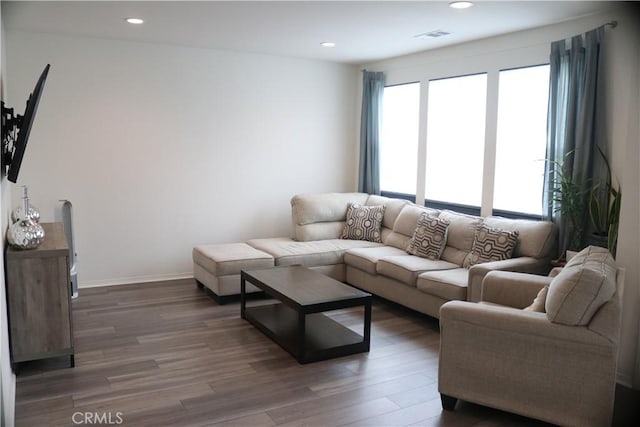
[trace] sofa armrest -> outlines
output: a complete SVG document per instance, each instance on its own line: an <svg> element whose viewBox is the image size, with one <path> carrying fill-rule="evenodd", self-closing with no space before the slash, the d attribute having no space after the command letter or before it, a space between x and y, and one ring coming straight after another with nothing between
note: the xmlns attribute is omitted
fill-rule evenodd
<svg viewBox="0 0 640 427"><path fill-rule="evenodd" d="M446 341L446 333L452 332L446 327L455 323L461 328L472 327L480 330L493 331L511 336L503 341L510 345L519 340L525 347L535 347L534 341L553 343L559 346L575 346L574 351L582 346L586 346L596 353L607 354L613 350L612 342L584 326L569 326L550 322L545 313L540 313L491 304L477 304L464 301L449 301L440 308L441 341ZM478 334L468 334L467 337L471 337L475 340L482 340ZM461 329L456 328L456 334L462 334Z"/></svg>
<svg viewBox="0 0 640 427"><path fill-rule="evenodd" d="M497 270L502 271L508 271L535 274L546 275L551 267L549 259L545 258L541 259L530 257L519 257L510 259L477 264L471 267L469 273L467 296L468 301L476 302L480 301L482 292L482 281L488 272Z"/></svg>
<svg viewBox="0 0 640 427"><path fill-rule="evenodd" d="M548 286L552 279L547 276L542 276L525 273L521 273L502 271L490 271L485 275L482 285L481 301L489 302L505 306L521 309L526 307L531 304L539 292L543 287Z"/></svg>

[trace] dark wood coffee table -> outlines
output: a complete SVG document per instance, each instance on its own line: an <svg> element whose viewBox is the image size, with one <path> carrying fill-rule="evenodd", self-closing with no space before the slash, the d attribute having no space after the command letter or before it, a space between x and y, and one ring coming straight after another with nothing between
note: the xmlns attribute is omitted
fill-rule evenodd
<svg viewBox="0 0 640 427"><path fill-rule="evenodd" d="M241 317L248 321L290 353L301 363L306 363L368 351L370 347L371 295L319 273L301 266L290 266L248 271L241 271ZM358 306L364 306L364 319L363 336L357 333L322 313L324 312ZM261 289L278 302L246 307L246 281Z"/></svg>

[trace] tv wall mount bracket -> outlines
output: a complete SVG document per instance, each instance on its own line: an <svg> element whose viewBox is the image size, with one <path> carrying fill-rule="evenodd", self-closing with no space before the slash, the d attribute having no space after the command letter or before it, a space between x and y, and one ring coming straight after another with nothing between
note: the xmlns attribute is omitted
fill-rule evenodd
<svg viewBox="0 0 640 427"><path fill-rule="evenodd" d="M2 144L0 158L2 165L0 172L5 173L9 181L16 183L19 171L23 158L42 90L50 68L50 64L47 64L40 76L33 91L29 96L26 103L26 107L23 115L14 114L14 109L6 106L2 101L0 113L2 129Z"/></svg>
<svg viewBox="0 0 640 427"><path fill-rule="evenodd" d="M14 115L14 109L7 107L3 101L1 103L1 116L2 138L2 150L0 154L3 171L11 162L15 147L14 145L19 131L23 116L19 115Z"/></svg>

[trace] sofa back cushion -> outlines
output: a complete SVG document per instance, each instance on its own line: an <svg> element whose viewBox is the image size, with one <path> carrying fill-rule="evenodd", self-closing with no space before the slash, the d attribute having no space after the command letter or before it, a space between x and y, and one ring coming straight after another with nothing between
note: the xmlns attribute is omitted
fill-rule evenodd
<svg viewBox="0 0 640 427"><path fill-rule="evenodd" d="M517 231L519 234L516 246L513 252L513 257L522 257L524 256L536 258L551 258L555 256L557 245L557 227L552 221L541 221L521 219L511 219L495 216L489 216L484 219L484 223L490 227L510 231Z"/></svg>
<svg viewBox="0 0 640 427"><path fill-rule="evenodd" d="M482 222L482 217L467 215L451 211L445 210L440 213L440 218L447 220L450 224L448 229L447 244L443 253L441 259L462 266L466 257L471 251L476 231Z"/></svg>
<svg viewBox="0 0 640 427"><path fill-rule="evenodd" d="M382 224L383 228L392 229L398 216L404 207L405 206L411 203L407 200L390 198L377 195L370 195L366 202L366 206L376 206L381 205L385 206L384 216Z"/></svg>
<svg viewBox="0 0 640 427"><path fill-rule="evenodd" d="M607 249L590 246L580 252L569 261L558 275L551 281L545 304L548 319L552 322L568 325L584 326L589 324L594 314L606 303L611 299L616 291L616 266L612 256Z"/></svg>
<svg viewBox="0 0 640 427"><path fill-rule="evenodd" d="M588 326L589 329L617 344L619 342L621 315L620 317L625 276L625 269L618 267L616 274L616 292L612 298L607 302L595 313Z"/></svg>
<svg viewBox="0 0 640 427"><path fill-rule="evenodd" d="M397 216L396 220L393 226L392 232L386 235L383 232L383 241L386 245L393 246L399 249L406 250L408 246L416 228L418 220L423 212L436 217L441 213L437 210L416 205L411 203L408 203L403 206L401 211Z"/></svg>
<svg viewBox="0 0 640 427"><path fill-rule="evenodd" d="M365 193L321 193L319 194L302 194L294 196L291 200L292 212L292 218L294 229L294 239L300 241L308 241L332 239L339 239L344 228L348 203L354 203L365 204L369 196Z"/></svg>

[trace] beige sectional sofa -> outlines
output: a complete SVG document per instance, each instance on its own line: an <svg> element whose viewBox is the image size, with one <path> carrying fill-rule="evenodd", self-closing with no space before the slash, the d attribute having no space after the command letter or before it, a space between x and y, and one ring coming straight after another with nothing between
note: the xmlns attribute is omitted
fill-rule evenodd
<svg viewBox="0 0 640 427"><path fill-rule="evenodd" d="M480 301L481 283L488 271L503 270L541 274L548 274L550 262L556 250L557 230L551 222L509 219L498 217L476 217L445 210L440 211L416 205L404 200L360 193L297 194L291 201L292 211L293 237L253 239L247 242L247 250L252 252L251 257L266 258L271 257L275 266L300 264L402 305L437 318L441 305L451 300ZM467 268L463 267L465 259L469 256L477 229L483 223L490 227L519 232L512 259L477 264ZM424 212L445 219L449 222L446 246L439 261L408 254L406 251L420 216ZM367 206L385 205L381 231L381 243L359 240L340 239L344 227L349 202ZM196 246L194 250L194 275L197 281L207 287L215 294L220 296L215 284L224 281L226 294L239 293L239 281L235 278L242 266L242 260L236 260L233 271L226 269L237 281L237 288L215 268L215 262L203 262L208 246Z"/></svg>

